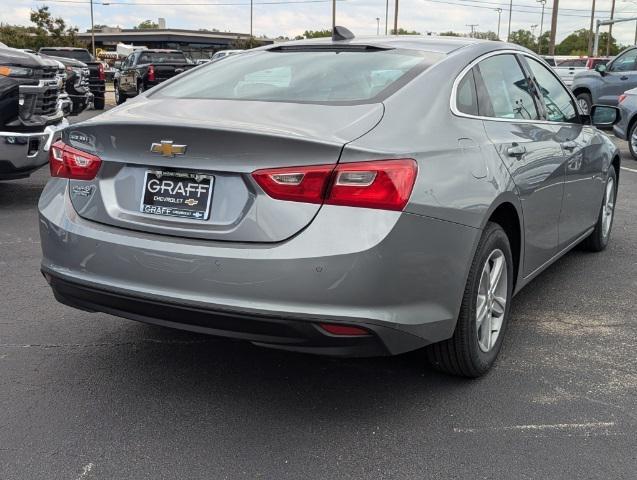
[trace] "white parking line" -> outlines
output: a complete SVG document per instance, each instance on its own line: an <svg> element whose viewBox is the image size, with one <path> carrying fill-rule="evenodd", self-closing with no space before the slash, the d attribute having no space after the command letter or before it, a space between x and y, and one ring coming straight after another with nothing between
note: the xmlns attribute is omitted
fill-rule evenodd
<svg viewBox="0 0 637 480"><path fill-rule="evenodd" d="M592 430L607 429L615 426L615 422L592 422L588 423L576 423L554 424L538 424L522 425L502 426L478 428L454 428L454 433L476 433L488 431L557 431L566 430L564 431Z"/></svg>
<svg viewBox="0 0 637 480"><path fill-rule="evenodd" d="M623 170L628 171L633 173L637 173L637 169L634 169L626 167L620 167L622 171Z"/></svg>

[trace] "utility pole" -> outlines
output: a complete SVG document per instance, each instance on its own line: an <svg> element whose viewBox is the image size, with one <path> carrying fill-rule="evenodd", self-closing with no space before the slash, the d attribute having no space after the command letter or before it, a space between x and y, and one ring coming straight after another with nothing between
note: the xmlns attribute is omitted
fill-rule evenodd
<svg viewBox="0 0 637 480"><path fill-rule="evenodd" d="M551 22L551 27L549 47L549 55L553 56L555 53L555 43L556 39L557 23L559 7L559 0L553 0L553 6Z"/></svg>
<svg viewBox="0 0 637 480"><path fill-rule="evenodd" d="M92 48L92 52L94 59L96 54L95 45L95 40L94 23L93 4L93 0L91 0L90 3L91 23L91 28Z"/></svg>
<svg viewBox="0 0 637 480"><path fill-rule="evenodd" d="M398 35L398 22L399 4L399 0L395 0L395 7L394 26L394 35Z"/></svg>
<svg viewBox="0 0 637 480"><path fill-rule="evenodd" d="M512 8L513 0L510 0L509 17L508 23L508 27L507 42L509 42L510 41L511 29L512 11Z"/></svg>
<svg viewBox="0 0 637 480"><path fill-rule="evenodd" d="M498 14L498 20L497 35L498 41L500 38L500 30L501 18L502 8L496 8L495 10Z"/></svg>
<svg viewBox="0 0 637 480"><path fill-rule="evenodd" d="M610 56L610 50L612 39L613 22L609 26L609 30L606 48L606 57ZM615 4L615 0L612 0L611 12L610 21L614 20Z"/></svg>
<svg viewBox="0 0 637 480"><path fill-rule="evenodd" d="M336 24L336 0L332 0L332 32L334 32Z"/></svg>
<svg viewBox="0 0 637 480"><path fill-rule="evenodd" d="M376 17L377 25L377 36L381 35L380 34L380 17Z"/></svg>
<svg viewBox="0 0 637 480"><path fill-rule="evenodd" d="M252 39L253 35L253 0L250 0L250 39Z"/></svg>
<svg viewBox="0 0 637 480"><path fill-rule="evenodd" d="M541 54L542 44L541 46L542 40L543 28L544 12L545 8L546 0L537 0L542 6L542 10L540 28L540 33L538 39L538 54Z"/></svg>
<svg viewBox="0 0 637 480"><path fill-rule="evenodd" d="M593 56L593 41L594 35L593 30L594 24L595 10L596 0L592 0L592 6L590 24L590 28L588 46L588 54L589 56Z"/></svg>
<svg viewBox="0 0 637 480"><path fill-rule="evenodd" d="M386 4L385 27L385 34L387 37L388 33L388 12L389 0L386 0Z"/></svg>
<svg viewBox="0 0 637 480"><path fill-rule="evenodd" d="M471 28L471 31L470 38L474 38L474 28L480 25L478 24L469 24L465 25Z"/></svg>

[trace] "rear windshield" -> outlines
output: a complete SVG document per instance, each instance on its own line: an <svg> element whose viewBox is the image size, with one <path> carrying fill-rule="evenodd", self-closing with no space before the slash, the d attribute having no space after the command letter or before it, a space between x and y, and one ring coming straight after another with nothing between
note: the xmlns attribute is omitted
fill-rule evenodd
<svg viewBox="0 0 637 480"><path fill-rule="evenodd" d="M209 64L160 89L155 95L163 97L198 99L250 100L301 103L338 104L376 103L384 99L441 58L442 54L409 50L318 50L261 51L234 55L223 61Z"/></svg>
<svg viewBox="0 0 637 480"><path fill-rule="evenodd" d="M137 63L140 64L147 64L154 63L152 64L167 63L187 63L185 55L181 52L145 52L141 54Z"/></svg>
<svg viewBox="0 0 637 480"><path fill-rule="evenodd" d="M92 58L88 51L84 50L67 50L45 49L41 49L40 53L47 55L55 56L64 58L68 58L78 60L84 62L91 62Z"/></svg>

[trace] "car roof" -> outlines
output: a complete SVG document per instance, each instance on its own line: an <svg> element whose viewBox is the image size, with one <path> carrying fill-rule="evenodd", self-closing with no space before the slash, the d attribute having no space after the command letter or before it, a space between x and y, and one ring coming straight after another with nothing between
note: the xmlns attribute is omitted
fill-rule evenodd
<svg viewBox="0 0 637 480"><path fill-rule="evenodd" d="M61 50L74 51L87 51L87 49L76 47L41 47L40 50L56 50L63 51Z"/></svg>
<svg viewBox="0 0 637 480"><path fill-rule="evenodd" d="M150 52L151 53L183 53L183 51L176 49L144 49L142 50L137 50L137 52L144 53Z"/></svg>
<svg viewBox="0 0 637 480"><path fill-rule="evenodd" d="M314 39L293 41L271 45L264 49L292 46L314 45L318 46L323 45L330 45L337 46L348 45L371 46L390 48L401 48L426 51L447 54L464 47L477 44L494 43L487 40L481 40L462 37L428 36L410 35L400 35L396 36L366 36L356 37L350 40L334 40L330 37ZM502 45L509 45L502 42L497 42Z"/></svg>

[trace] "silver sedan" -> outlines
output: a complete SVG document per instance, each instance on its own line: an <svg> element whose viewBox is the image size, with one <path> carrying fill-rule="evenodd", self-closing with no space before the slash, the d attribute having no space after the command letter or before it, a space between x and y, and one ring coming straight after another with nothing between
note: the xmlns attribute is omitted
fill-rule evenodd
<svg viewBox="0 0 637 480"><path fill-rule="evenodd" d="M512 296L568 250L579 244L598 252L609 244L621 160L614 144L591 123L609 126L618 120L615 107L594 107L590 116L579 113L574 97L540 57L514 45L461 38L393 37L355 39L341 29L334 38L268 46L202 66L144 93L138 98L93 119L67 128L50 153L51 176L39 203L43 255L42 270L59 301L84 310L105 312L144 322L250 341L261 346L329 355L373 355L396 354L425 347L431 363L446 372L471 377L485 373L494 362L504 339Z"/></svg>

